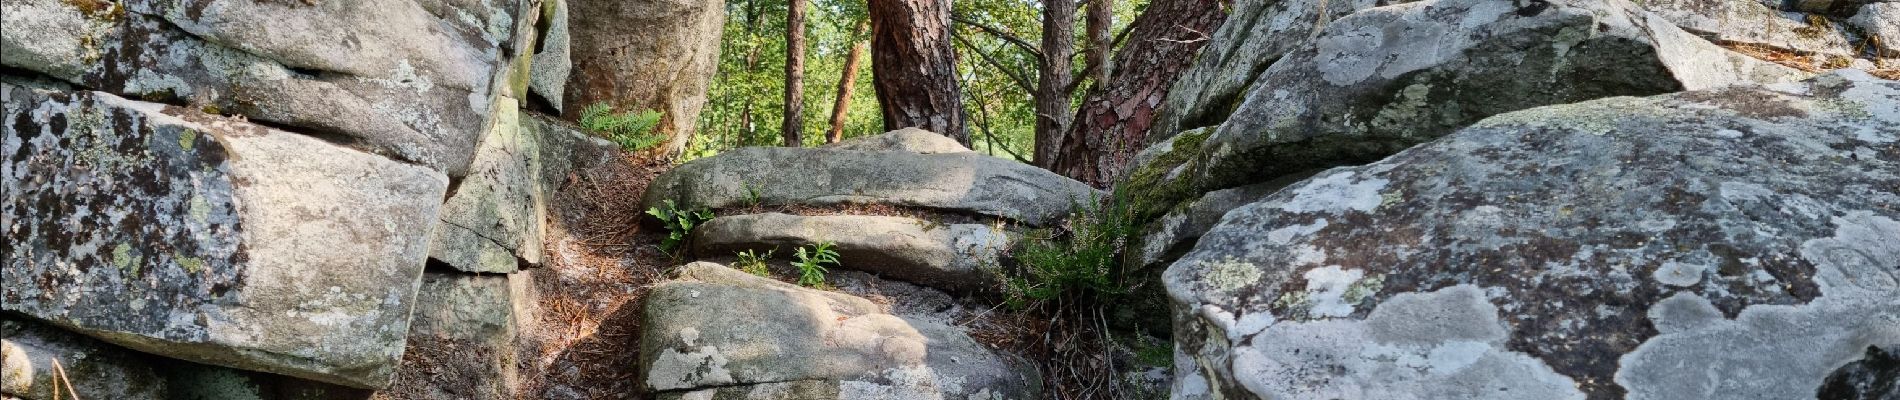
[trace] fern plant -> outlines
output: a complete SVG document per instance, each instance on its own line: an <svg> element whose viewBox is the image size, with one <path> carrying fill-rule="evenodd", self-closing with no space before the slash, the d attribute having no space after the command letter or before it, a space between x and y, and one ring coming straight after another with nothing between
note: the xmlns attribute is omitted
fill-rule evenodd
<svg viewBox="0 0 1900 400"><path fill-rule="evenodd" d="M634 152L645 150L663 142L667 138L653 131L664 114L655 110L648 110L637 112L615 113L612 107L603 102L589 105L582 110L580 124L583 128L602 136L627 151Z"/></svg>
<svg viewBox="0 0 1900 400"><path fill-rule="evenodd" d="M664 200L662 205L650 208L645 212L661 220L668 231L668 236L662 240L661 247L663 251L672 252L687 240L692 229L701 223L714 218L714 214L710 209L702 208L694 210L687 210L679 208L672 200Z"/></svg>
<svg viewBox="0 0 1900 400"><path fill-rule="evenodd" d="M771 258L776 248L761 254L755 253L752 249L734 253L737 259L734 263L740 270L758 276L764 277L769 275L766 262Z"/></svg>
<svg viewBox="0 0 1900 400"><path fill-rule="evenodd" d="M797 260L795 264L800 270L799 284L804 286L817 287L824 284L824 276L828 271L824 264L838 265L839 261L838 253L831 248L835 245L828 241L817 243L813 248L800 247L796 249L795 256Z"/></svg>
<svg viewBox="0 0 1900 400"><path fill-rule="evenodd" d="M1135 228L1131 205L1125 195L1118 192L1107 199L1093 199L1080 205L1078 213L1071 218L1063 232L1044 230L1032 234L1015 253L1021 267L1019 273L1003 278L1011 306L1020 307L1065 296L1089 296L1099 298L1120 294L1125 291L1119 257Z"/></svg>

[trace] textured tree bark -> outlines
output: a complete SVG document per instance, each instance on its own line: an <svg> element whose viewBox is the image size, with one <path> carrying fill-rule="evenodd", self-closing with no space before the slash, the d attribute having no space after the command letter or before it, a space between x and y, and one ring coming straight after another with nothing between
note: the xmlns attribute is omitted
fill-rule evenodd
<svg viewBox="0 0 1900 400"><path fill-rule="evenodd" d="M782 131L785 147L801 147L803 128L803 80L806 43L804 34L805 16L805 2L801 0L789 0L788 5L786 37L787 48L785 72L784 107Z"/></svg>
<svg viewBox="0 0 1900 400"><path fill-rule="evenodd" d="M946 135L967 146L970 142L956 75L956 57L951 37L949 0L869 0L868 8L872 29L872 65L874 85L887 130L915 127Z"/></svg>
<svg viewBox="0 0 1900 400"><path fill-rule="evenodd" d="M1094 80L1098 86L1107 82L1112 70L1109 54L1113 45L1110 31L1113 25L1113 12L1114 0L1090 0L1086 13L1086 26L1088 41L1086 56L1087 63L1093 68L1089 78Z"/></svg>
<svg viewBox="0 0 1900 400"><path fill-rule="evenodd" d="M1071 119L1070 96L1072 88L1069 84L1073 78L1072 57L1075 53L1073 27L1077 5L1075 0L1043 0L1042 36L1040 48L1043 55L1040 59L1037 90L1034 96L1036 113L1035 140L1033 164L1046 169L1052 169L1063 146L1064 132Z"/></svg>
<svg viewBox="0 0 1900 400"><path fill-rule="evenodd" d="M1105 85L1097 85L1085 98L1070 129L1065 134L1052 171L1103 188L1120 175L1132 156L1140 151L1159 106L1178 75L1192 64L1195 55L1226 16L1218 0L1155 0L1131 25L1128 40L1109 63L1117 67Z"/></svg>
<svg viewBox="0 0 1900 400"><path fill-rule="evenodd" d="M836 143L841 141L846 118L863 54L868 46L868 42L859 42L853 46L847 55L839 82L837 86L837 93L830 119L830 126L826 136L826 143ZM852 37L861 37L869 28L868 21L861 21L855 29Z"/></svg>

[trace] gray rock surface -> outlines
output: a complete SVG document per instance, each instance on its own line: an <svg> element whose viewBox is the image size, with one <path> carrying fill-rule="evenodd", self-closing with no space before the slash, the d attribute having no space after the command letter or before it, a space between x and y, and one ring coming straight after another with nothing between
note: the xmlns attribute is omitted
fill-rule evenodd
<svg viewBox="0 0 1900 400"><path fill-rule="evenodd" d="M546 29L540 32L538 47L540 51L533 53L532 74L530 81L531 93L550 104L556 113L563 111L565 87L573 67L568 8L565 0L544 0L541 18L545 20Z"/></svg>
<svg viewBox="0 0 1900 400"><path fill-rule="evenodd" d="M680 268L679 279L655 287L645 300L641 342L642 385L663 398L736 398L747 394L766 399L832 398L841 399L979 398L1016 399L1037 398L1039 381L1034 369L1019 358L991 351L952 326L887 314L871 301L844 294L807 289L708 263L692 263Z"/></svg>
<svg viewBox="0 0 1900 400"><path fill-rule="evenodd" d="M1900 347L1900 84L1849 71L1771 88L1732 87L1645 98L1622 97L1501 114L1447 137L1366 166L1332 169L1230 213L1163 276L1175 306L1178 398L1391 398L1603 398L1664 399L1813 398L1827 376L1878 348Z"/></svg>
<svg viewBox="0 0 1900 400"><path fill-rule="evenodd" d="M538 138L541 142L539 155L541 168L537 175L541 178L540 185L544 191L553 192L566 186L570 178L577 178L586 171L619 160L620 150L618 146L604 139L595 136L565 122L537 114L523 114L520 119L523 136Z"/></svg>
<svg viewBox="0 0 1900 400"><path fill-rule="evenodd" d="M1209 192L1179 208L1164 215L1158 220L1150 223L1131 248L1128 265L1137 269L1142 269L1159 266L1163 267L1190 248L1204 233L1213 228L1228 211L1254 202L1288 185L1309 177L1312 173L1298 173L1272 181Z"/></svg>
<svg viewBox="0 0 1900 400"><path fill-rule="evenodd" d="M522 129L518 108L512 100L504 98L477 151L468 174L456 187L442 206L439 225L435 227L429 256L463 272L504 273L515 271L521 264L540 265L547 212L542 187L539 130Z"/></svg>
<svg viewBox="0 0 1900 400"><path fill-rule="evenodd" d="M848 215L808 216L770 213L717 217L695 228L692 245L699 256L720 256L746 250L762 253L777 249L777 255L789 256L794 248L828 241L834 243L843 268L858 270L947 290L978 290L996 283L991 274L1014 241L1011 234L997 227L978 224L946 224L905 217Z"/></svg>
<svg viewBox="0 0 1900 400"><path fill-rule="evenodd" d="M133 101L98 92L49 92L0 84L5 110L0 162L0 232L9 244L0 275L0 309L24 314L140 351L177 358L369 388L386 384L402 351L417 277L423 267L430 231L448 181L442 173L327 144L321 140L171 106Z"/></svg>
<svg viewBox="0 0 1900 400"><path fill-rule="evenodd" d="M196 108L299 128L299 132L323 137L460 176L467 167L488 110L489 83L500 57L496 41L485 35L468 35L415 2L344 1L315 3L255 1L143 1L126 3L48 0L20 0L0 3L0 63L123 96L188 104ZM514 13L512 7L484 8L483 18L512 26L513 14L488 17L488 11ZM451 5L435 5L435 11L453 9Z"/></svg>
<svg viewBox="0 0 1900 400"><path fill-rule="evenodd" d="M1801 12L1779 10L1776 6L1757 1L1721 0L1648 0L1636 3L1689 31L1722 42L1759 45L1775 48L1851 58L1860 55L1858 37L1837 20Z"/></svg>
<svg viewBox="0 0 1900 400"><path fill-rule="evenodd" d="M1136 169L1120 187L1138 200L1136 213L1152 219L1203 192L1270 180L1298 171L1373 161L1495 114L1533 107L1621 95L1646 95L1748 82L1781 82L1803 76L1798 71L1732 53L1684 31L1647 12L1627 7L1627 3L1571 0L1532 3L1520 9L1507 2L1480 0L1430 0L1361 10L1331 23L1311 43L1287 54L1256 78L1237 110L1217 128L1172 140L1171 151Z"/></svg>
<svg viewBox="0 0 1900 400"><path fill-rule="evenodd" d="M1159 110L1148 137L1158 142L1184 130L1217 125L1235 110L1262 71L1286 54L1308 44L1326 24L1357 11L1393 1L1349 0L1236 0L1226 20L1209 38L1210 43L1202 49L1196 60L1175 82Z"/></svg>
<svg viewBox="0 0 1900 400"><path fill-rule="evenodd" d="M681 153L695 129L713 76L717 71L727 3L717 0L573 0L566 3L570 15L568 37L573 64L564 93L565 117L578 120L578 112L591 104L605 103L619 110L657 110L664 114L655 132L669 135L669 140L654 151L668 155Z"/></svg>
<svg viewBox="0 0 1900 400"><path fill-rule="evenodd" d="M0 314L0 393L34 400L53 399L56 387L61 398L70 398L73 392L89 398L141 400L163 399L167 393L162 378L147 361L148 357L88 338L37 323ZM69 381L74 387L63 386Z"/></svg>
<svg viewBox="0 0 1900 400"><path fill-rule="evenodd" d="M529 279L521 274L469 274L428 272L423 275L417 298L404 367L399 376L402 398L427 399L514 399L521 382L517 370L520 321L533 321L533 299L529 291Z"/></svg>
<svg viewBox="0 0 1900 400"><path fill-rule="evenodd" d="M1068 216L1078 202L1089 201L1099 195L1087 185L1030 165L971 152L932 154L804 148L751 147L737 149L685 163L655 178L642 198L642 208L658 206L665 200L696 207L722 208L746 205L756 191L759 203L767 205L790 205L882 204L928 208L1005 218L1036 226L1046 226Z"/></svg>
<svg viewBox="0 0 1900 400"><path fill-rule="evenodd" d="M1870 4L1861 7L1847 22L1875 40L1878 45L1875 51L1882 57L1900 58L1900 2L1883 2ZM1900 59L1889 62L1900 63Z"/></svg>
<svg viewBox="0 0 1900 400"><path fill-rule="evenodd" d="M970 152L971 150L952 139L944 135L913 127L906 128L875 135L844 140L824 147L829 149L871 151L901 151L926 154Z"/></svg>

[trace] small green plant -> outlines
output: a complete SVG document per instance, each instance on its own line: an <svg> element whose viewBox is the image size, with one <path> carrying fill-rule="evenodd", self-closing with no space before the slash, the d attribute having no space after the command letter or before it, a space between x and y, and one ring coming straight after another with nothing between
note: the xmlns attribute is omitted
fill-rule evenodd
<svg viewBox="0 0 1900 400"><path fill-rule="evenodd" d="M1132 221L1133 214L1126 196L1118 192L1107 199L1093 199L1079 206L1079 211L1059 230L1043 230L1032 232L1015 254L1020 266L1013 274L1005 274L1003 281L1010 304L1019 308L1034 303L1063 297L1088 296L1100 299L1125 292L1119 256L1136 226Z"/></svg>
<svg viewBox="0 0 1900 400"><path fill-rule="evenodd" d="M766 262L772 257L777 248L771 249L762 254L755 253L752 249L734 253L737 259L734 263L740 270L758 276L764 277L769 275Z"/></svg>
<svg viewBox="0 0 1900 400"><path fill-rule="evenodd" d="M830 241L821 242L810 248L800 247L796 249L795 256L797 260L795 264L800 270L799 284L804 286L817 287L824 284L824 275L828 271L823 264L839 265L838 253L831 248L835 245Z"/></svg>
<svg viewBox="0 0 1900 400"><path fill-rule="evenodd" d="M761 204L761 195L757 188L749 183L745 183L744 188L746 192L742 201L744 206L748 208L755 207Z"/></svg>
<svg viewBox="0 0 1900 400"><path fill-rule="evenodd" d="M692 229L699 224L715 217L711 210L703 208L692 210L681 209L671 200L664 200L662 205L650 208L646 213L660 219L670 233L661 243L661 250L672 252L687 240Z"/></svg>
<svg viewBox="0 0 1900 400"><path fill-rule="evenodd" d="M662 117L662 113L654 110L648 110L637 112L615 113L612 107L603 102L591 104L583 109L579 122L582 127L599 135L618 145L624 150L631 152L642 151L659 144L665 140L665 136L652 132Z"/></svg>

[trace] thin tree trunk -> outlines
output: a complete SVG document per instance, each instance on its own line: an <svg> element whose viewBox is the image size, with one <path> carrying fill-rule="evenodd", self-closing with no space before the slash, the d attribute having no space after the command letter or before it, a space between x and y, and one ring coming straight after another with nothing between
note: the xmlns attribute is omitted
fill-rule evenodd
<svg viewBox="0 0 1900 400"><path fill-rule="evenodd" d="M805 15L805 0L790 0L788 4L786 38L787 48L785 73L784 112L782 131L785 147L801 147L803 127L803 81L805 54L805 37L804 33Z"/></svg>
<svg viewBox="0 0 1900 400"><path fill-rule="evenodd" d="M1114 0L1090 0L1086 13L1086 26L1088 41L1086 60L1092 69L1091 79L1095 81L1097 87L1105 85L1111 75L1112 66L1109 56L1112 45L1111 31L1113 23L1113 12Z"/></svg>
<svg viewBox="0 0 1900 400"><path fill-rule="evenodd" d="M1071 118L1070 101L1074 44L1073 26L1077 5L1075 0L1043 0L1042 36L1040 48L1043 55L1040 59L1037 90L1034 96L1036 115L1034 156L1033 163L1046 169L1052 168L1058 157L1057 153L1063 149L1062 142L1065 129Z"/></svg>
<svg viewBox="0 0 1900 400"><path fill-rule="evenodd" d="M1131 25L1128 41L1116 54L1111 63L1116 71L1104 85L1099 85L1086 96L1066 136L1052 171L1103 188L1119 176L1144 141L1154 120L1156 110L1181 72L1191 65L1195 55L1225 18L1219 0L1155 0Z"/></svg>
<svg viewBox="0 0 1900 400"><path fill-rule="evenodd" d="M746 93L741 97L745 98L741 113L739 131L739 140L734 141L733 145L737 147L740 143L750 141L756 134L754 120L755 97L753 93ZM761 47L756 40L746 40L750 44L747 50L745 65L747 76L758 71L760 51ZM748 36L756 36L758 32L758 8L755 0L747 0L746 5L746 29Z"/></svg>
<svg viewBox="0 0 1900 400"><path fill-rule="evenodd" d="M836 98L830 120L830 127L826 137L826 144L841 142L847 114L858 73L859 66L863 54L868 46L868 41L855 43L847 55L838 85ZM865 31L869 29L868 21L861 21L854 30L853 38L864 36Z"/></svg>
<svg viewBox="0 0 1900 400"><path fill-rule="evenodd" d="M915 127L946 135L967 146L970 140L956 76L956 57L951 37L949 0L870 0L868 9L872 28L872 60L873 80L887 130Z"/></svg>

